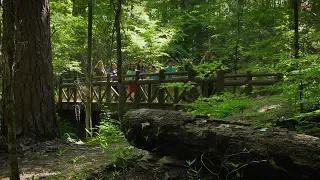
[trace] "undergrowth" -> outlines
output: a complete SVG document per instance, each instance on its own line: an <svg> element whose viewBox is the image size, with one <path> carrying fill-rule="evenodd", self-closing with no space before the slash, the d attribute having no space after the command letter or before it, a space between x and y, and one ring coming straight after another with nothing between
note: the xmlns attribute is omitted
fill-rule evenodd
<svg viewBox="0 0 320 180"><path fill-rule="evenodd" d="M185 105L187 109L187 111L193 114L197 114L210 116L215 117L226 117L236 113L242 114L245 108L247 108L249 105L254 103L254 99L244 96L239 96L234 94L228 93L226 93L220 96L212 96L208 98L198 98L195 102Z"/></svg>
<svg viewBox="0 0 320 180"><path fill-rule="evenodd" d="M100 116L100 123L96 128L93 138L92 137L91 142L97 143L105 147L109 146L110 144L117 143L124 141L124 136L121 130L120 129L120 122L117 120L112 119L110 116L108 109L105 107L103 111Z"/></svg>
<svg viewBox="0 0 320 180"><path fill-rule="evenodd" d="M59 126L60 138L64 140L70 140L70 138L74 139L78 139L78 137L77 137L75 128L72 127L71 123L64 119L62 119L57 113L58 124Z"/></svg>

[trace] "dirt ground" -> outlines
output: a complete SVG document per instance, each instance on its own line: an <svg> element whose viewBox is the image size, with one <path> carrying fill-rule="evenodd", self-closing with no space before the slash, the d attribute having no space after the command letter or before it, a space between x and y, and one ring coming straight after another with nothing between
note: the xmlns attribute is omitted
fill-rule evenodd
<svg viewBox="0 0 320 180"><path fill-rule="evenodd" d="M118 148L130 147L126 142L117 143L112 145L108 148L103 148L99 145L95 144L73 143L60 140L55 140L39 143L35 143L29 142L30 145L20 145L21 149L19 153L19 158L20 178L23 179L86 179L91 174L97 172L102 172L104 167L111 163L112 159L114 159L114 150ZM7 153L0 152L0 180L5 180L9 179L9 170L8 157ZM134 150L136 154L143 153L142 151L135 149Z"/></svg>

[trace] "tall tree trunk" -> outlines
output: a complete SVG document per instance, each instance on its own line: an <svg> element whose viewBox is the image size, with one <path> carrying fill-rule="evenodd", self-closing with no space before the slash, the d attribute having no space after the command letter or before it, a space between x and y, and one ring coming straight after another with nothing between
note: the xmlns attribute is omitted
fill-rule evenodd
<svg viewBox="0 0 320 180"><path fill-rule="evenodd" d="M88 0L88 49L87 68L87 87L88 93L87 91L86 110L86 133L86 137L90 137L89 136L88 130L89 131L91 132L92 128L91 109L92 101L91 83L92 65L92 27L93 9L93 0Z"/></svg>
<svg viewBox="0 0 320 180"><path fill-rule="evenodd" d="M238 4L237 21L237 37L235 50L234 65L234 74L237 74L238 70L239 53L240 40L241 34L241 24L242 18L244 7L244 0L238 0ZM233 91L236 92L236 86L234 86ZM236 79L235 77L234 79Z"/></svg>
<svg viewBox="0 0 320 180"><path fill-rule="evenodd" d="M121 15L122 7L121 9L122 4L122 0L117 0L117 6L115 20L116 35L117 47L117 65L118 69L117 74L118 78L119 90L119 96L120 94L118 106L118 111L120 122L122 122L124 114L125 96L126 96L124 86L122 82L122 54L121 50L122 46L121 41L121 28L120 30Z"/></svg>
<svg viewBox="0 0 320 180"><path fill-rule="evenodd" d="M17 5L16 26L16 63L16 68L14 85L15 105L17 129L17 135L24 137L32 137L38 140L53 139L59 136L58 127L55 109L53 77L53 71L51 55L50 26L49 18L50 13L49 8L49 0L19 0Z"/></svg>
<svg viewBox="0 0 320 180"><path fill-rule="evenodd" d="M292 0L292 2L294 13L294 56L297 60L299 57L299 5L301 4L300 0ZM302 78L300 78L299 89L299 104L300 112L303 112L304 108L303 101L303 91L304 87L303 86L303 82ZM299 68L300 73L301 75L301 68Z"/></svg>
<svg viewBox="0 0 320 180"><path fill-rule="evenodd" d="M297 60L299 57L299 10L300 0L293 0L294 17L294 55Z"/></svg>
<svg viewBox="0 0 320 180"><path fill-rule="evenodd" d="M5 10L3 12L3 22L4 26L3 33L3 57L5 61L4 68L4 76L3 107L4 108L3 115L3 119L5 126L6 124L7 132L8 146L10 166L10 180L16 180L20 179L19 176L19 172L17 155L16 140L15 112L14 111L14 98L13 83L14 73L15 45L15 1L13 0L4 0L3 2Z"/></svg>
<svg viewBox="0 0 320 180"><path fill-rule="evenodd" d="M84 17L86 16L86 10L87 4L86 2L88 1L84 0L73 0L72 15L74 16L78 16L80 15Z"/></svg>

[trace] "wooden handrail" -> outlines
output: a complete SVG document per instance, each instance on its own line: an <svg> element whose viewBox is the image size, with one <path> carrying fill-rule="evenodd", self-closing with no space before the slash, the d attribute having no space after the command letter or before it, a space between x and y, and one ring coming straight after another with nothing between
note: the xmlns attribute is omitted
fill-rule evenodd
<svg viewBox="0 0 320 180"><path fill-rule="evenodd" d="M135 75L123 75L123 85L135 84L134 95L134 102L132 102L135 108L139 108L142 100L146 99L145 102L150 107L155 100L160 108L171 103L179 103L183 98L185 91L180 92L178 88L163 88L159 86L160 84L177 82L184 83L193 82L196 86L200 87L201 91L200 94L205 97L208 97L212 91L219 95L225 91L225 87L232 86L245 86L244 92L248 95L252 94L253 86L259 85L263 86L268 85L272 85L280 81L282 76L278 73L253 73L249 71L244 74L225 74L223 70L217 71L215 75L205 79L202 79L196 76L197 75L195 71L186 71L170 73L160 69L159 73L153 74L141 74L138 70ZM100 104L103 103L111 104L113 98L120 95L117 93L118 81L111 81L117 77L110 74L106 76L96 77L92 77L92 81L93 101ZM60 78L58 101L71 103L73 101L75 103L81 99L86 90L84 84L83 78L65 79ZM141 77L149 77L151 76L156 76L160 77L156 80L146 78L141 80ZM210 86L215 88L213 90L207 91ZM127 80L126 77L134 77L130 80ZM167 76L173 76L173 78L167 78ZM261 77L266 77L266 79L261 79ZM155 91L150 89L155 88ZM193 87L197 89L197 92L199 88Z"/></svg>

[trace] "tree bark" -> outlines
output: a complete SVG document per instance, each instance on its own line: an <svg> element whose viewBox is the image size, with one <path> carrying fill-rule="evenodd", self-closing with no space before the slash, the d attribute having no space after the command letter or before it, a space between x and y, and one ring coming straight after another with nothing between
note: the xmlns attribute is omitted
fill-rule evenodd
<svg viewBox="0 0 320 180"><path fill-rule="evenodd" d="M300 50L299 43L299 5L301 4L300 0L292 0L292 4L294 12L294 56L297 60L299 57L299 48ZM303 85L303 81L301 77L299 85L299 100L300 100L299 104L300 112L303 112L304 108L303 101L303 92L304 88ZM298 70L301 71L301 68Z"/></svg>
<svg viewBox="0 0 320 180"><path fill-rule="evenodd" d="M87 4L85 0L73 0L73 4L72 15L74 16L78 16L80 15L84 17L86 16L86 10Z"/></svg>
<svg viewBox="0 0 320 180"><path fill-rule="evenodd" d="M4 87L3 92L3 118L4 126L7 130L8 147L10 166L10 180L16 180L20 179L19 176L19 172L17 155L16 140L15 112L14 109L14 96L13 85L14 81L13 80L15 72L14 70L15 48L15 13L16 13L15 9L15 5L16 5L14 0L4 0L3 3L5 9L3 13L3 22L4 26L3 33L3 57L5 62L4 65L4 76L3 83Z"/></svg>
<svg viewBox="0 0 320 180"><path fill-rule="evenodd" d="M247 124L226 121L191 115L180 112L159 110L144 109L132 110L126 113L121 127L129 143L139 148L154 152L159 155L168 155L177 157L185 160L188 159L200 158L204 152L207 158L214 162L223 162L228 155L233 154L248 152L247 155L239 156L234 159L233 163L242 162L249 162L263 160L272 162L281 167L282 171L287 173L282 177L299 177L320 178L320 139L312 136L298 134L285 130L275 129L261 129L252 127ZM262 170L268 170L265 166Z"/></svg>
<svg viewBox="0 0 320 180"><path fill-rule="evenodd" d="M16 29L16 65L14 85L15 104L17 132L17 135L21 137L32 137L38 140L51 139L55 138L59 136L55 107L54 95L53 76L53 71L51 55L51 50L49 14L49 0L30 0L26 1L22 0L17 2Z"/></svg>
<svg viewBox="0 0 320 180"><path fill-rule="evenodd" d="M124 86L122 82L122 54L121 47L122 49L121 38L121 20L122 4L122 0L117 0L117 6L115 20L116 35L117 47L117 67L118 71L117 72L119 88L119 92L120 98L119 96L118 112L120 121L124 120L123 119L124 113L125 96L126 96Z"/></svg>
<svg viewBox="0 0 320 180"><path fill-rule="evenodd" d="M300 0L292 0L293 2L294 18L294 55L297 60L299 57L299 10Z"/></svg>
<svg viewBox="0 0 320 180"><path fill-rule="evenodd" d="M87 85L87 90L88 92L86 94L86 121L85 119L86 125L86 137L90 137L89 136L88 130L90 133L92 130L92 115L91 117L92 111L92 99L91 84L92 64L92 30L93 10L93 4L92 0L88 0L88 49L87 68L87 79L86 77Z"/></svg>

